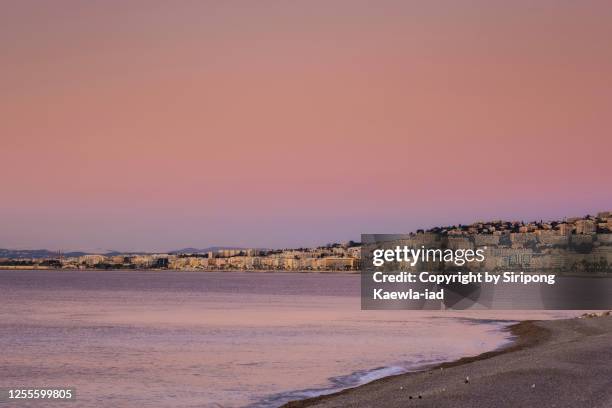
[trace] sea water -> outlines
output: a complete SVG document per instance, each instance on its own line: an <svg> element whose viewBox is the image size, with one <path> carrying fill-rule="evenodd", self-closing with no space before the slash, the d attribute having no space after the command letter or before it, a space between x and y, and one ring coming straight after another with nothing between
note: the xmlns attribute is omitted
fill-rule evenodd
<svg viewBox="0 0 612 408"><path fill-rule="evenodd" d="M360 311L359 276L338 274L217 272L130 271L0 271L0 387L75 387L78 407L277 407L288 401L328 393L381 378L502 347L511 340L504 327L521 318L553 318L568 315L551 313L476 312ZM45 404L62 407L67 403Z"/></svg>

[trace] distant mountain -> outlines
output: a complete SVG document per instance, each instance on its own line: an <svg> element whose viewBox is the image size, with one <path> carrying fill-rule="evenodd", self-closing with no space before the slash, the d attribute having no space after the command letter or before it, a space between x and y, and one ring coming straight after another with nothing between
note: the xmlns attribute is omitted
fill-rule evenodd
<svg viewBox="0 0 612 408"><path fill-rule="evenodd" d="M60 256L60 252L43 249L30 250L8 249L4 249L0 248L0 258L23 259L34 259L57 258ZM106 252L83 252L79 251L67 252L61 252L61 256L66 257L78 257L93 254L99 254L107 256L128 255L137 255L157 253L160 252L123 252L115 250L110 250ZM212 251L213 252L226 249L245 250L246 248L227 246L215 246L200 249L196 248L184 248L168 252L168 254L205 254Z"/></svg>
<svg viewBox="0 0 612 408"><path fill-rule="evenodd" d="M55 258L59 257L59 251L50 251L45 249L29 250L20 250L4 249L0 248L0 258L24 259L28 259ZM60 254L66 257L76 257L86 255L88 254L86 252L70 252Z"/></svg>
<svg viewBox="0 0 612 408"><path fill-rule="evenodd" d="M200 249L196 248L184 248L168 252L170 254L204 254L212 251L213 252L221 250L243 250L247 248L241 248L243 247L222 246L214 246Z"/></svg>

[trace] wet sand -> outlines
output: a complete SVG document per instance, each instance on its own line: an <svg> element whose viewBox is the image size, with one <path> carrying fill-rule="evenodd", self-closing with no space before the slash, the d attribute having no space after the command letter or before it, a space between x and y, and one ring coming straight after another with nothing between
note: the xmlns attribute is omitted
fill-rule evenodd
<svg viewBox="0 0 612 408"><path fill-rule="evenodd" d="M525 407L575 407L612 408L612 317L609 313L601 316L549 321L524 321L509 328L517 339L510 347L444 364L425 371L388 377L354 388L333 394L289 403L284 406L288 408L315 407L428 407L434 408Z"/></svg>

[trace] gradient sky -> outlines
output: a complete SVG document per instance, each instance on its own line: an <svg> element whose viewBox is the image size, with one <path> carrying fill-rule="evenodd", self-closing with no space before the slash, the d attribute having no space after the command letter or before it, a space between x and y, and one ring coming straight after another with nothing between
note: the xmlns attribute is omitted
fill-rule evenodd
<svg viewBox="0 0 612 408"><path fill-rule="evenodd" d="M612 209L612 1L106 1L5 1L0 2L0 247L101 250L167 250L189 246L226 245L284 247L358 239L361 232L395 233L436 225L487 219L550 219Z"/></svg>

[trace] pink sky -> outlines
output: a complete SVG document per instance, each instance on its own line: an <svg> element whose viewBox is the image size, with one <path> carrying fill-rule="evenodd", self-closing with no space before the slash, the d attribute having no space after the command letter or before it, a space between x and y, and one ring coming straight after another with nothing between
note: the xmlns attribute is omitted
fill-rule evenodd
<svg viewBox="0 0 612 408"><path fill-rule="evenodd" d="M46 1L3 1L0 16L0 173L0 247L102 250L166 250L188 246L230 245L267 247L313 245L358 238L361 232L407 232L421 227L494 218L549 219L612 209L612 46L612 3L605 1L433 1L235 1Z"/></svg>

